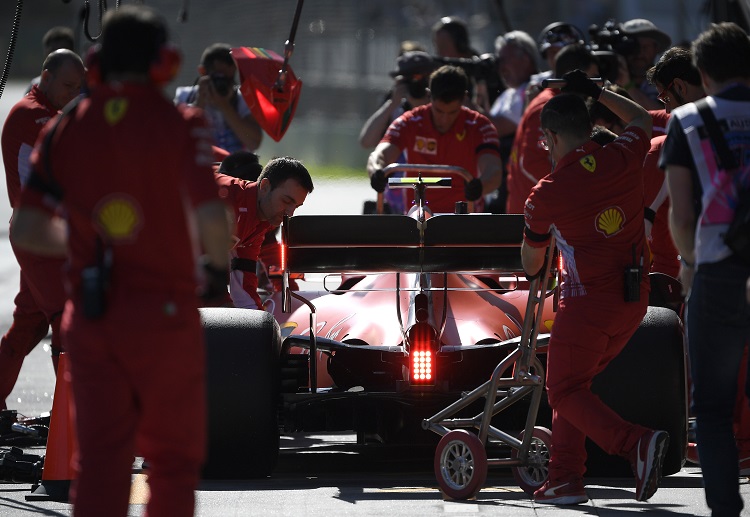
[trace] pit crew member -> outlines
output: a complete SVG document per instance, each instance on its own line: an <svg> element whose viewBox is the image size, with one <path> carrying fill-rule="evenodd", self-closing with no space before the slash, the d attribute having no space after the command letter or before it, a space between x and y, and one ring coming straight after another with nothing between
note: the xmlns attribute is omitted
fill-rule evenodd
<svg viewBox="0 0 750 517"><path fill-rule="evenodd" d="M193 250L205 249L206 294L227 289L230 224L229 208L220 198L212 175L211 134L200 110L176 108L160 89L173 78L179 67L179 53L167 43L166 21L146 6L127 5L105 13L99 58L101 69L89 69L99 82L85 99L44 128L31 159L33 171L10 230L18 244L36 253L67 255L69 295L61 325L64 347L69 356L79 453L71 494L76 517L127 516L134 453L148 458L150 497L146 511L149 516L193 516L195 493L205 452L205 367L203 334L197 309L198 266ZM153 188L157 177L171 188ZM62 207L65 219L54 216L56 207Z"/></svg>
<svg viewBox="0 0 750 517"><path fill-rule="evenodd" d="M497 131L491 121L485 116L462 105L467 99L468 78L460 67L445 65L431 74L429 85L430 103L407 112L392 123L381 141L368 158L367 168L372 188L383 193L387 182L382 169L389 164L396 162L403 150L407 164L431 164L460 166L476 177L460 186L455 180L451 189L435 189L428 203L433 212L454 212L455 203L459 201L478 201L475 211L483 211L482 196L495 191L502 184L502 168Z"/></svg>
<svg viewBox="0 0 750 517"><path fill-rule="evenodd" d="M303 204L308 194L312 192L314 187L310 174L302 163L289 157L271 159L263 169L256 182L251 182L216 172L215 177L219 187L220 196L234 208L235 224L236 229L234 238L235 242L230 252L231 257L230 296L236 308L262 309L263 305L258 292L257 263L266 234L279 226L282 222L285 215L291 216L297 208Z"/></svg>
<svg viewBox="0 0 750 517"><path fill-rule="evenodd" d="M622 350L641 322L648 305L648 281L642 270L646 248L644 228L642 163L649 148L652 122L650 115L636 103L611 91L601 89L580 70L563 75L567 83L563 93L549 100L541 112L541 124L546 146L555 165L553 171L537 183L527 200L525 215L526 226L522 250L523 266L528 273L535 274L541 269L550 235L554 233L562 262L561 302L551 333L547 367L547 392L553 412L551 453L548 481L533 494L536 502L548 504L578 504L588 501L583 482L586 461L585 438L589 437L606 452L630 458L636 476L636 500L648 500L657 489L668 440L667 432L651 430L624 420L590 391L592 380ZM605 105L629 125L613 143L602 147L590 140L591 122L583 99L575 93L588 95Z"/></svg>
<svg viewBox="0 0 750 517"><path fill-rule="evenodd" d="M25 358L46 335L51 325L52 329L51 347L53 368L56 373L58 357L61 350L60 333L60 319L66 298L62 278L63 259L37 256L18 248L11 238L11 246L20 267L20 288L14 300L15 306L12 325L0 342L0 400L2 408L6 408L6 399L13 389ZM4 124L2 135L2 150L10 205L14 210L18 205L22 183L26 183L30 174L29 157L39 134L46 123L80 93L84 78L84 66L79 56L70 50L60 49L49 54L43 64L39 84L32 86L28 94L13 106Z"/></svg>

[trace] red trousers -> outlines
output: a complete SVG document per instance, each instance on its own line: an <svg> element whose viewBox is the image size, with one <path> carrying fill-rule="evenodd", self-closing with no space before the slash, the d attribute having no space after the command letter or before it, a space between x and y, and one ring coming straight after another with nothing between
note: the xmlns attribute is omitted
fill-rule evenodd
<svg viewBox="0 0 750 517"><path fill-rule="evenodd" d="M0 401L5 409L5 402L15 385L25 358L47 334L50 326L52 327L52 357L54 370L57 371L57 359L61 350L60 335L60 318L66 298L62 276L63 259L52 259L31 254L12 246L14 253L21 268L19 291L14 300L15 306L12 325L0 341Z"/></svg>
<svg viewBox="0 0 750 517"><path fill-rule="evenodd" d="M204 459L206 434L205 357L203 333L196 307L197 299L174 301L165 296L141 294L111 301L106 314L99 320L86 320L69 300L62 321L63 341L70 360L72 389L75 408L79 453L75 466L77 473L71 491L75 517L127 516L132 465L136 452L148 459L150 496L146 512L149 517L185 517L194 515L194 492L200 480L200 468Z"/></svg>
<svg viewBox="0 0 750 517"><path fill-rule="evenodd" d="M586 459L585 440L588 436L607 453L626 456L637 443L647 428L625 421L596 395L591 392L592 381L626 345L645 315L648 295L642 292L641 303L617 303L613 308L611 301L600 303L593 299L567 299L555 317L548 348L547 385L549 403L553 410L551 455L548 475L554 483L580 479L584 476Z"/></svg>

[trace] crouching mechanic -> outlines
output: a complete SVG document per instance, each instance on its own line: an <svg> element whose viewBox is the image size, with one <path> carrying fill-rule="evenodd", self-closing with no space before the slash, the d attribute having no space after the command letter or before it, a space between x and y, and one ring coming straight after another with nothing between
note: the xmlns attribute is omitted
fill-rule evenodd
<svg viewBox="0 0 750 517"><path fill-rule="evenodd" d="M219 193L234 209L236 230L234 238L235 243L231 250L230 296L235 307L261 310L263 306L258 291L257 263L266 234L281 225L285 215L291 216L297 208L303 204L308 194L312 192L314 187L310 174L302 163L290 157L273 158L268 162L255 182L251 182L217 172L214 177L219 186Z"/></svg>
<svg viewBox="0 0 750 517"><path fill-rule="evenodd" d="M17 244L35 252L68 257L68 297L61 323L63 346L69 355L79 452L72 489L73 513L78 517L127 516L133 458L136 451L149 459L150 496L146 511L149 516L185 517L194 515L194 498L205 453L206 388L203 333L198 312L196 248L205 250L205 266L216 292L226 291L231 227L229 208L220 198L212 174L211 135L200 109L175 107L160 90L179 69L179 54L167 42L166 22L150 8L129 5L105 14L101 39L99 81L88 97L44 128L32 157L32 171L10 231ZM175 188L154 189L153 178L158 177ZM66 219L53 216L58 206Z"/></svg>
<svg viewBox="0 0 750 517"><path fill-rule="evenodd" d="M579 69L562 76L568 82L562 93L549 100L541 112L541 126L554 167L552 172L537 183L524 205L526 227L522 248L522 261L526 273L539 274L550 237L554 233L562 260L561 302L550 337L547 368L547 387L549 402L553 410L551 455L548 481L533 494L536 502L550 504L578 504L588 501L583 482L586 458L585 441L587 436L609 454L622 456L630 460L636 477L636 500L648 500L657 489L668 440L667 432L651 430L624 420L591 391L592 380L625 346L642 321L648 306L648 280L643 270L645 247L642 164L649 148L652 122L650 115L636 103L611 91L601 89ZM591 124L582 94L597 99L627 123L625 131L609 145L601 146L590 140Z"/></svg>

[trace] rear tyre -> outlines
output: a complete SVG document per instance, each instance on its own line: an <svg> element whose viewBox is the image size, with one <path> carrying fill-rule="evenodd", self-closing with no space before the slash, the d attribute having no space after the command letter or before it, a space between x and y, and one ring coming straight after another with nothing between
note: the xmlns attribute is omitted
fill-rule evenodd
<svg viewBox="0 0 750 517"><path fill-rule="evenodd" d="M682 323L674 310L660 307L649 307L643 321L624 349L593 382L592 389L603 401L626 420L652 429L668 431L670 442L662 469L662 475L669 475L680 471L685 461L688 421L686 355L683 342ZM628 461L618 456L609 456L589 440L588 447L587 475L596 476L632 476L632 470Z"/></svg>
<svg viewBox="0 0 750 517"><path fill-rule="evenodd" d="M551 444L551 438L552 434L550 430L544 427L533 427L532 434L532 438L530 443L527 464L522 466L512 467L512 475L516 482L525 493L532 495L539 488L543 485L548 478L548 466L550 458ZM519 455L519 451L514 448L511 452L511 458L517 459ZM520 439L523 440L525 430L520 435Z"/></svg>
<svg viewBox="0 0 750 517"><path fill-rule="evenodd" d="M241 479L265 477L271 474L278 460L279 448L279 430L277 420L277 411L279 400L280 373L279 360L281 342L279 326L271 314L265 311L230 308L202 308L200 312L206 341L207 407L207 458L202 472L205 479Z"/></svg>
<svg viewBox="0 0 750 517"><path fill-rule="evenodd" d="M487 476L487 456L484 446L477 436L464 429L450 431L441 438L435 454L434 463L435 474L440 487L444 494L450 498L460 500L470 499L476 495L484 484Z"/></svg>

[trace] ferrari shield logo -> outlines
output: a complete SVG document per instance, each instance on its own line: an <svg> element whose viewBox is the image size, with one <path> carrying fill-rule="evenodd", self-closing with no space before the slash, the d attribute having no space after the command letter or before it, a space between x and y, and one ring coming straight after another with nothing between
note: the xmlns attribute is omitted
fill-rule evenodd
<svg viewBox="0 0 750 517"><path fill-rule="evenodd" d="M104 115L106 120L109 125L114 125L118 123L126 113L128 105L127 99L123 98L114 98L106 102L104 109Z"/></svg>
<svg viewBox="0 0 750 517"><path fill-rule="evenodd" d="M590 172L594 172L596 168L596 163L595 158L591 155L586 155L578 161L584 168Z"/></svg>

